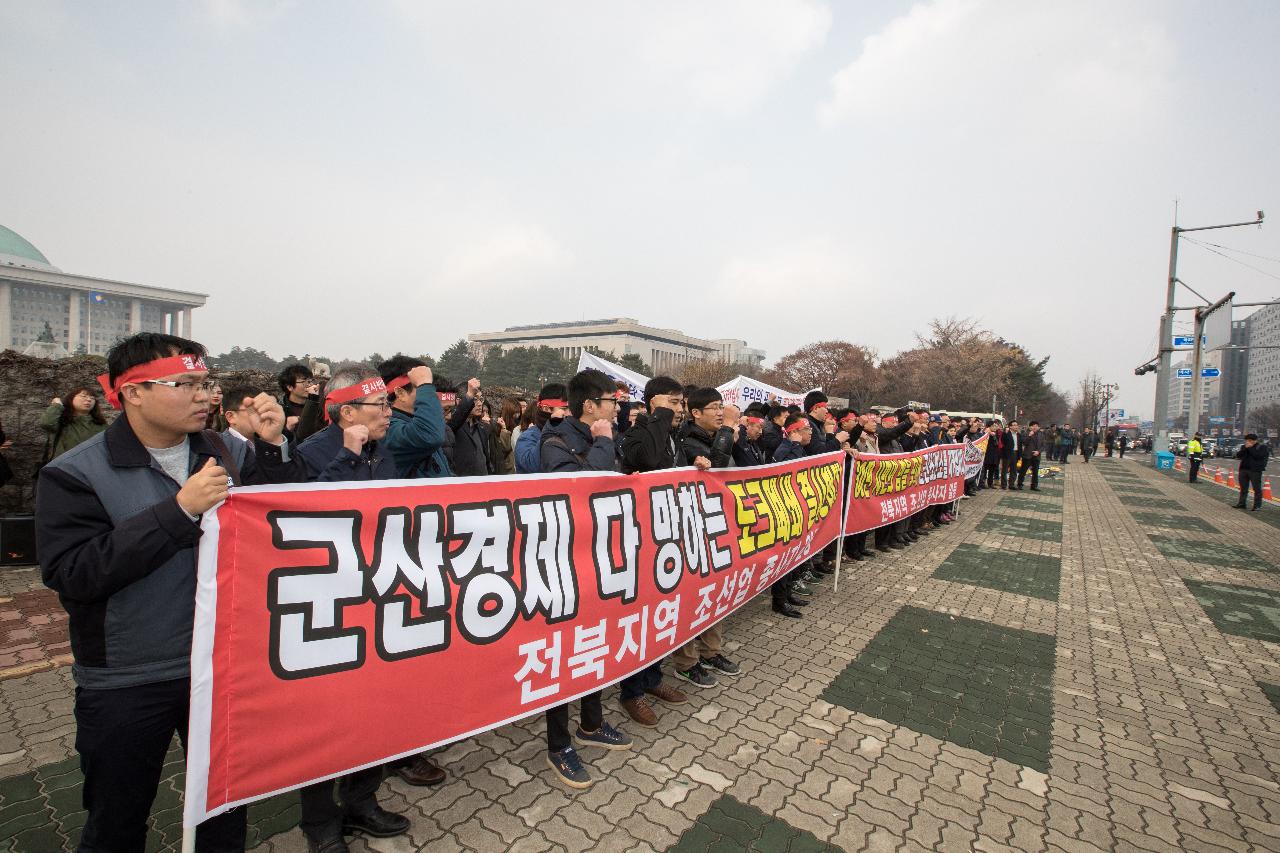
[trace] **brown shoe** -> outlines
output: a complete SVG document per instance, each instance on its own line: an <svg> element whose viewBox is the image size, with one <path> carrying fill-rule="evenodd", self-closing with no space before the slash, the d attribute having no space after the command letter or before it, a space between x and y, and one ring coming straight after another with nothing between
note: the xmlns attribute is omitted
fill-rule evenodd
<svg viewBox="0 0 1280 853"><path fill-rule="evenodd" d="M622 700L621 705L624 710L633 721L642 726L650 728L656 728L658 724L657 716L646 700L641 696L633 699Z"/></svg>
<svg viewBox="0 0 1280 853"><path fill-rule="evenodd" d="M686 704L689 700L688 695L679 689L671 685L665 683L661 683L657 686L646 690L645 692L667 705L677 705Z"/></svg>
<svg viewBox="0 0 1280 853"><path fill-rule="evenodd" d="M395 773L408 784L414 786L431 786L438 785L444 782L446 778L446 772L425 755L419 755L409 765L395 769Z"/></svg>

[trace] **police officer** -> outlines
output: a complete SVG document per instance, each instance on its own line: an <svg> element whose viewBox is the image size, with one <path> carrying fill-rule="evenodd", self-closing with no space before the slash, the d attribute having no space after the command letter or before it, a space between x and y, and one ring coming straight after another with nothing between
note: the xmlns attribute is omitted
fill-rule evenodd
<svg viewBox="0 0 1280 853"><path fill-rule="evenodd" d="M1197 482L1197 476L1203 460L1203 447L1201 441L1202 435L1199 433L1195 433L1192 439L1188 442L1187 449L1187 455L1190 461L1189 483L1193 483Z"/></svg>

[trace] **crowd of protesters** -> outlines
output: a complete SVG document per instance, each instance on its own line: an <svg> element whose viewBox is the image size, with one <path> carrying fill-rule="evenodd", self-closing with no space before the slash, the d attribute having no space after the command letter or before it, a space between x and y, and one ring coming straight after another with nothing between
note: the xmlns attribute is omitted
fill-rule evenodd
<svg viewBox="0 0 1280 853"><path fill-rule="evenodd" d="M973 418L953 418L917 407L863 411L833 407L821 391L810 392L799 406L753 403L744 410L725 403L719 392L658 375L632 400L624 385L593 369L544 386L535 399L489 400L476 378L452 383L420 360L397 355L376 367L343 366L323 383L303 365L291 365L279 375L280 396L243 386L221 387L206 370L202 345L173 336L144 332L113 347L103 385L109 402L124 413L107 426L92 390L76 389L53 405L45 419L58 450L43 472L37 496L37 530L44 582L58 592L70 618L77 732L87 814L80 850L144 850L147 818L172 734L186 737L199 520L237 485L604 471L628 473L691 466L702 470L760 465L831 452L894 454L989 436L983 468L966 482L963 498L993 487L1037 489L1041 454L1057 459L1064 434ZM410 819L379 806L376 791L388 772L413 785L439 785L447 774L424 754L308 786L301 791L301 826L312 851L342 853L352 832L385 838L407 832ZM663 725L657 707L690 703L690 694L741 674L741 666L727 656L723 622L620 683L620 710L631 723L651 729ZM796 620L841 558L858 562L899 551L956 519L956 503L927 508L891 524L837 541L771 586L773 612ZM633 739L608 720L599 691L580 698L578 725L571 725L569 705L546 711L547 763L561 783L580 790L593 784L577 748L629 749ZM204 822L197 833L200 850L242 850L246 809L237 808Z"/></svg>

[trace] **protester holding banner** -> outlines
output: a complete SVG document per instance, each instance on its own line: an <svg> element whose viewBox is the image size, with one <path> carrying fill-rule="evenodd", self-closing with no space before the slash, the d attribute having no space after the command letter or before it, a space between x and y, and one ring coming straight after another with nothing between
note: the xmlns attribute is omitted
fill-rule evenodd
<svg viewBox="0 0 1280 853"><path fill-rule="evenodd" d="M647 381L643 391L644 409L623 438L623 470L628 473L652 471L685 466L690 463L675 440L675 433L685 419L685 401L682 386L671 377L659 376ZM630 718L639 725L652 728L657 726L657 715L644 697L648 695L667 705L679 705L689 702L686 693L662 681L661 658L640 671L620 681L620 703ZM711 469L711 463L707 457L696 457L691 463L701 470Z"/></svg>
<svg viewBox="0 0 1280 853"><path fill-rule="evenodd" d="M904 452L902 439L911 428L915 422L909 417L910 411L909 407L902 407L882 417L877 432L877 441L880 453L891 454ZM876 550L887 553L892 549L902 550L910 542L903 534L905 522L896 521L876 528L874 538Z"/></svg>
<svg viewBox="0 0 1280 853"><path fill-rule="evenodd" d="M736 467L751 467L766 464L766 453L760 442L766 421L764 406L759 403L752 403L741 417L733 448L733 460ZM736 417L738 408L726 406L726 420L732 415Z"/></svg>
<svg viewBox="0 0 1280 853"><path fill-rule="evenodd" d="M690 415L686 431L681 440L681 448L686 459L708 458L713 468L732 467L732 449L738 424L735 416L731 422L725 420L723 400L715 388L701 388L694 391L688 399ZM671 659L677 676L700 688L710 688L719 684L715 674L735 677L741 674L739 666L722 654L723 642L722 625L717 623L672 654Z"/></svg>
<svg viewBox="0 0 1280 853"><path fill-rule="evenodd" d="M201 535L200 516L227 497L229 472L236 484L301 482L305 475L297 461L286 460L282 432L286 418L277 400L265 393L241 403L254 439L254 454L243 441L228 441L204 429L209 409L209 383L203 345L175 336L143 332L118 342L107 355L108 373L100 378L111 404L124 412L106 430L44 466L37 496L36 533L45 584L57 592L69 616L75 680L76 745L85 779L82 796L87 815L80 850L141 851L146 847L147 819L174 731L187 743L190 684L189 675L195 595L196 547ZM240 851L245 843L245 809L235 809L201 825L197 838L200 851Z"/></svg>
<svg viewBox="0 0 1280 853"><path fill-rule="evenodd" d="M773 612L789 618L800 619L803 615L798 608L808 606L809 602L796 595L796 585L801 581L801 577L814 577L811 566L817 561L812 560L774 581L770 587ZM799 415L788 415L782 429L783 437L775 452L774 462L784 462L805 458L808 454L807 450L813 435L813 425L809 418Z"/></svg>
<svg viewBox="0 0 1280 853"><path fill-rule="evenodd" d="M602 372L590 368L573 376L568 383L569 415L559 424L548 426L541 438L542 469L544 473L560 473L616 470L616 453L613 440L613 422L618 402L614 383ZM569 726L569 707L566 703L546 711L548 753L547 762L562 783L574 789L587 789L593 782L572 745ZM633 739L604 721L600 690L585 695L580 699L581 721L571 738L584 746L598 746L610 750L631 749Z"/></svg>
<svg viewBox="0 0 1280 853"><path fill-rule="evenodd" d="M867 411L858 416L857 426L860 428L849 450L851 459L847 466L851 475L854 461L861 454L878 454L879 450L876 432L879 419L874 411ZM859 563L875 556L875 552L867 547L869 532L864 530L847 536L845 540L845 557ZM846 494L851 491L846 485Z"/></svg>

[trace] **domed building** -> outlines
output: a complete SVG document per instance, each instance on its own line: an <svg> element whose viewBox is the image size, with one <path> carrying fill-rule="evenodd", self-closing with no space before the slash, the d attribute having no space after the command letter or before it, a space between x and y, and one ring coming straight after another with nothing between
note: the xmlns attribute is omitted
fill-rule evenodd
<svg viewBox="0 0 1280 853"><path fill-rule="evenodd" d="M39 354L103 354L120 338L139 331L160 331L192 337L192 309L204 306L208 295L66 273L52 264L42 251L16 232L0 224L0 349L26 350L40 343ZM47 325L53 341L41 340Z"/></svg>

